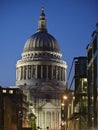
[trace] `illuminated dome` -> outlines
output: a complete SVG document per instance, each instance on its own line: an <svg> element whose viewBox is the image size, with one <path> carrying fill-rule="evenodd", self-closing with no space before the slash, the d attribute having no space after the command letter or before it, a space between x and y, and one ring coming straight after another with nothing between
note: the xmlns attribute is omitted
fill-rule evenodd
<svg viewBox="0 0 98 130"><path fill-rule="evenodd" d="M60 50L58 44L56 40L53 36L46 32L42 32L44 31L40 32L42 31L38 32L31 36L26 42L24 47L23 52L34 51L48 51L59 52Z"/></svg>
<svg viewBox="0 0 98 130"><path fill-rule="evenodd" d="M36 33L29 38L26 42L24 47L23 52L34 51L47 51L60 52L59 46L55 38L47 32L46 25L46 21L44 12L44 8L42 8L42 13L41 11L40 19L38 25L37 33Z"/></svg>

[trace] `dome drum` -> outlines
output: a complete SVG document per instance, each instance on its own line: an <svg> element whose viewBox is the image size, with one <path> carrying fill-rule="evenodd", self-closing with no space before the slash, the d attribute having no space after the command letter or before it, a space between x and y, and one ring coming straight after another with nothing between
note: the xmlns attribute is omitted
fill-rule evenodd
<svg viewBox="0 0 98 130"><path fill-rule="evenodd" d="M23 52L22 55L22 60L26 60L31 59L32 60L36 58L40 58L38 59L43 58L45 59L46 58L52 59L56 59L61 60L62 58L62 54L60 53L47 51L30 51L28 52Z"/></svg>
<svg viewBox="0 0 98 130"><path fill-rule="evenodd" d="M28 82L28 84L31 83L38 84L40 83L41 85L41 82L52 82L53 84L53 81L55 85L59 83L57 82L65 82L66 77L65 73L66 75L66 68L62 67L63 66L58 66L54 64L55 65L51 64L50 65L44 64L36 64L34 65L21 65L17 66L16 78L17 86L20 82L23 85Z"/></svg>

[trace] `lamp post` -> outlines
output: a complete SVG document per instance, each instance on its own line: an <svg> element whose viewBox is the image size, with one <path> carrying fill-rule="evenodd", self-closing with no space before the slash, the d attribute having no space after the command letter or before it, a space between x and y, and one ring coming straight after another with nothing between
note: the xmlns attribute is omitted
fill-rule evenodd
<svg viewBox="0 0 98 130"><path fill-rule="evenodd" d="M62 96L61 109L61 130L67 130L67 120L68 106L68 94L66 93Z"/></svg>

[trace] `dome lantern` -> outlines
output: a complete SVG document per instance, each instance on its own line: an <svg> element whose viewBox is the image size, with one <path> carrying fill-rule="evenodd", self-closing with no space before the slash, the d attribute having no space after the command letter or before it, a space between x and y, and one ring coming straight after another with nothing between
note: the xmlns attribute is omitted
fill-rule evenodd
<svg viewBox="0 0 98 130"><path fill-rule="evenodd" d="M47 32L46 26L46 22L44 10L44 6L42 6L40 17L40 18L38 22L38 27L37 32Z"/></svg>

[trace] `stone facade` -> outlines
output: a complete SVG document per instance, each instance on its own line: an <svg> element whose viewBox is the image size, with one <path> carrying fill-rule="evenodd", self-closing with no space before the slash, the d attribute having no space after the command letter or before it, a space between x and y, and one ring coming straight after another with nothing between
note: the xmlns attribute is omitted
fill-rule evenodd
<svg viewBox="0 0 98 130"><path fill-rule="evenodd" d="M16 68L16 86L20 87L27 95L27 96L30 103L29 109L30 107L29 113L34 113L36 116L36 125L38 128L47 129L60 129L61 121L61 97L64 92L66 89L66 72L67 66L66 62L62 60L62 54L60 53L60 49L58 44L56 40L53 36L49 34L47 29L46 26L46 22L44 10L43 6L38 24L38 26L37 33L33 34L26 42L22 53L22 59L17 61Z"/></svg>

